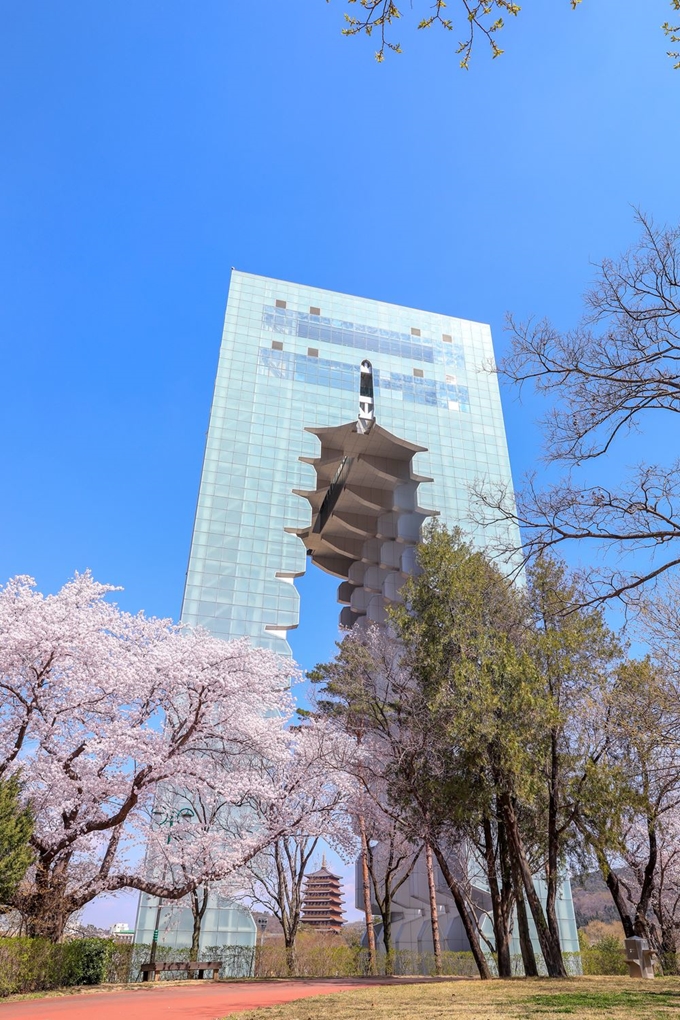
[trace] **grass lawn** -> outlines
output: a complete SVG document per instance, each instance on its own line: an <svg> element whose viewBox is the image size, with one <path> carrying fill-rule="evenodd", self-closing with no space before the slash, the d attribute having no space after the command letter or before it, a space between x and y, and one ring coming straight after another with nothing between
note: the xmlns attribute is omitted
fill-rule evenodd
<svg viewBox="0 0 680 1020"><path fill-rule="evenodd" d="M285 1005L240 1014L239 1020L433 1020L448 1016L454 1020L545 1020L570 1016L577 1020L604 1018L611 1020L659 1020L671 1017L680 1019L680 977L645 981L619 977L582 977L559 982L544 979L482 982L466 980L396 986L371 986L353 991L302 1000Z"/></svg>

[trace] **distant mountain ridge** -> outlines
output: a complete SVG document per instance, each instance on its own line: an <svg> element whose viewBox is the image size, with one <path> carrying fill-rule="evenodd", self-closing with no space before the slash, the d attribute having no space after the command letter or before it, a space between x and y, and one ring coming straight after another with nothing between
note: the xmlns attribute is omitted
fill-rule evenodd
<svg viewBox="0 0 680 1020"><path fill-rule="evenodd" d="M599 872L592 872L574 876L571 881L576 922L578 928L584 928L590 921L597 920L605 922L620 921L619 915L609 891Z"/></svg>

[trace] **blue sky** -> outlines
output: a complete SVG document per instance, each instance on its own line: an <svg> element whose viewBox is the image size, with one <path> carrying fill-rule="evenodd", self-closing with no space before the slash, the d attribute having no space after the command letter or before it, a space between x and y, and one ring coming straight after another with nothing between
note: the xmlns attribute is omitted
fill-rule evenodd
<svg viewBox="0 0 680 1020"><path fill-rule="evenodd" d="M178 617L230 267L492 323L497 350L504 350L503 313L548 314L562 327L575 321L594 260L616 254L636 237L631 205L639 205L661 221L678 222L680 71L673 72L659 25L671 15L666 0L585 0L574 13L567 0L531 0L504 33L505 55L492 63L480 44L468 73L459 70L451 34L414 32L419 0L397 28L405 52L376 65L371 41L341 37L344 0L261 0L257 5L220 0L138 0L128 3L5 3L0 58L0 218L2 299L0 303L2 470L0 577L32 573L42 590L54 590L77 569L91 568L97 578L124 586L120 601L125 608ZM333 651L335 582L318 574L303 579L303 622L293 640L296 656L306 668ZM503 400L515 478L536 465L541 439L533 423L539 406L506 392ZM611 467L628 464L625 446Z"/></svg>

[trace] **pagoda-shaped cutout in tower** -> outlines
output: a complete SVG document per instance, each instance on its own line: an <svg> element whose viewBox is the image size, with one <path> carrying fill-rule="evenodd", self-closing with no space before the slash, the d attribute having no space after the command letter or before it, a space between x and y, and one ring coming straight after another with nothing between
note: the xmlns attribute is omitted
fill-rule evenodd
<svg viewBox="0 0 680 1020"><path fill-rule="evenodd" d="M327 868L325 854L322 858L322 865L320 869L308 875L305 887L301 922L320 930L339 931L344 922L342 902L341 881L340 877L334 874Z"/></svg>

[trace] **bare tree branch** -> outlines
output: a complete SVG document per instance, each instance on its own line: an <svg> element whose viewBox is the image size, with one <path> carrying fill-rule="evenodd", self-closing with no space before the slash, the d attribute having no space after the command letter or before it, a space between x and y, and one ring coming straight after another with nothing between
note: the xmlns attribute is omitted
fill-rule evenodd
<svg viewBox="0 0 680 1020"><path fill-rule="evenodd" d="M594 286L585 298L586 313L576 329L562 333L545 320L518 324L511 318L512 351L499 367L500 374L521 388L529 382L552 403L542 422L546 462L565 465L568 473L553 486L537 487L535 476L529 477L516 502L511 492L479 484L474 488L476 523L484 524L513 521L522 529L524 562L546 550L575 541L593 544L601 561L590 573L592 603L614 597L624 599L680 563L680 464L641 463L613 487L592 483L592 472L582 475L584 465L608 456L633 431L640 431L652 412L680 412L680 228L659 229L649 217L636 213L643 232L637 243L617 260L603 260Z"/></svg>

